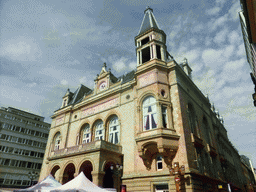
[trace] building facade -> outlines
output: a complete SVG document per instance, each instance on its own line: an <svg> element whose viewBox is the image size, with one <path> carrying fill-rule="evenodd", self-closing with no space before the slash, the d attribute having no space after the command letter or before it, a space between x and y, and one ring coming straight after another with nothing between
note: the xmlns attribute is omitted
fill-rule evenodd
<svg viewBox="0 0 256 192"><path fill-rule="evenodd" d="M75 177L82 171L93 183L106 188L114 187L120 192L120 185L125 185L128 192L140 191L151 192L156 191L160 192L176 191L174 176L170 176L169 171L175 161L185 166L185 173L180 182L180 188L186 191L213 191L233 189L242 189L242 170L240 156L228 139L226 130L223 124L223 119L193 82L190 68L186 59L179 65L168 52L166 45L166 34L160 29L154 16L152 8L147 8L138 34L135 38L137 61L137 69L117 78L108 70L105 63L96 78L94 91L82 85L73 93L68 89L64 96L61 108L54 112L43 164L40 176L40 181L50 173L63 184Z"/></svg>
<svg viewBox="0 0 256 192"><path fill-rule="evenodd" d="M242 10L239 14L242 32L244 41L246 54L248 63L249 63L251 70L251 77L253 82L255 86L255 93L253 94L254 104L255 108L256 106L256 2L253 0L240 0L240 2Z"/></svg>
<svg viewBox="0 0 256 192"><path fill-rule="evenodd" d="M29 186L38 180L39 175L42 164L49 131L51 125L45 122L43 117L33 114L17 109L10 107L7 108L1 107L0 112L0 180L0 188L23 188Z"/></svg>

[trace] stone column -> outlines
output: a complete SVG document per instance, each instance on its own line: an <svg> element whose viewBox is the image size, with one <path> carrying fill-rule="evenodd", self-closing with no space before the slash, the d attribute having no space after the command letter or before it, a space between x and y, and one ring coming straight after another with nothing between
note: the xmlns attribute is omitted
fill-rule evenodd
<svg viewBox="0 0 256 192"><path fill-rule="evenodd" d="M153 58L156 59L157 58L157 54L156 56L157 53L156 50L156 46L157 45L153 44Z"/></svg>
<svg viewBox="0 0 256 192"><path fill-rule="evenodd" d="M140 49L139 54L139 59L140 57L139 63L142 64L142 51Z"/></svg>
<svg viewBox="0 0 256 192"><path fill-rule="evenodd" d="M91 174L92 174L93 183L98 186L101 187L103 187L103 180L105 173L106 172L93 172L93 170Z"/></svg>
<svg viewBox="0 0 256 192"><path fill-rule="evenodd" d="M150 45L150 61L153 57L152 48L152 45Z"/></svg>
<svg viewBox="0 0 256 192"><path fill-rule="evenodd" d="M156 111L157 109L157 128L163 128L162 114L161 105L158 101L156 104L156 109L157 107Z"/></svg>
<svg viewBox="0 0 256 192"><path fill-rule="evenodd" d="M140 51L137 51L137 66L141 65L140 64Z"/></svg>
<svg viewBox="0 0 256 192"><path fill-rule="evenodd" d="M165 58L164 49L161 45L161 57L164 62L165 60Z"/></svg>
<svg viewBox="0 0 256 192"><path fill-rule="evenodd" d="M169 128L173 130L174 129L173 120L172 109L172 105L171 104L167 106L167 115L166 113L167 117L167 128Z"/></svg>

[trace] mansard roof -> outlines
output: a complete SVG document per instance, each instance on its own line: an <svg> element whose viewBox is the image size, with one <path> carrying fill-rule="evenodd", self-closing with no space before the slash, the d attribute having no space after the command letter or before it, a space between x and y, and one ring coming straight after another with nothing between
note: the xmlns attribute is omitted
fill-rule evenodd
<svg viewBox="0 0 256 192"><path fill-rule="evenodd" d="M155 18L153 14L153 9L150 8L150 7L146 7L148 8L143 12L145 13L140 29L138 35L142 34L147 31L153 28L155 29L159 29L159 27Z"/></svg>

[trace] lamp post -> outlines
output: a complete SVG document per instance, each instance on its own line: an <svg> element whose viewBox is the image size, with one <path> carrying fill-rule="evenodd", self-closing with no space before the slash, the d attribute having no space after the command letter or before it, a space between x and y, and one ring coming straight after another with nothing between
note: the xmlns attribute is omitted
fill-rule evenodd
<svg viewBox="0 0 256 192"><path fill-rule="evenodd" d="M170 175L173 176L175 176L175 182L176 188L176 192L180 192L180 186L181 176L184 175L185 175L185 167L183 164L180 168L179 166L179 162L175 162L174 164L174 168L172 168L168 171L170 171Z"/></svg>
<svg viewBox="0 0 256 192"><path fill-rule="evenodd" d="M30 186L32 186L32 182L34 178L35 179L38 175L38 173L33 171L32 171L28 173L28 176L30 180Z"/></svg>
<svg viewBox="0 0 256 192"><path fill-rule="evenodd" d="M117 186L120 187L119 181L120 182L119 178L122 172L123 166L118 164L117 163L115 167L113 164L110 166L111 171L115 176L117 179Z"/></svg>

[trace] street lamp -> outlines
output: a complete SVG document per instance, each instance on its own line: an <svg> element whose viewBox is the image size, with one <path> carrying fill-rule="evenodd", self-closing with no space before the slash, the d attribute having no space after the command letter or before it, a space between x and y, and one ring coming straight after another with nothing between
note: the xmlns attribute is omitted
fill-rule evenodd
<svg viewBox="0 0 256 192"><path fill-rule="evenodd" d="M119 176L120 175L123 168L123 166L122 165L116 164L116 167L114 167L113 163L110 167L111 170L113 174L116 174L114 175Z"/></svg>
<svg viewBox="0 0 256 192"><path fill-rule="evenodd" d="M35 179L38 175L38 173L33 171L32 171L28 173L28 176L30 180L30 187L32 184L33 179Z"/></svg>
<svg viewBox="0 0 256 192"><path fill-rule="evenodd" d="M180 184L181 176L185 175L185 167L183 164L180 168L179 166L179 162L175 162L174 164L174 168L172 168L168 171L170 171L170 175L173 176L175 176L175 182L176 188L176 192L179 192L180 190Z"/></svg>

